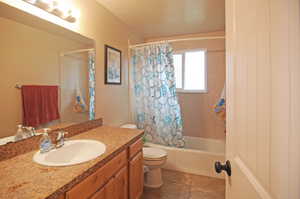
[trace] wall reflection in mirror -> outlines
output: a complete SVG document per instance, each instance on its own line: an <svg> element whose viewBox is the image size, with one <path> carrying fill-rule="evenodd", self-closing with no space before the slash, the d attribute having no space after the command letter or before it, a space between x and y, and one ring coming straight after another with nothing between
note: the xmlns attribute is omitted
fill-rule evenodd
<svg viewBox="0 0 300 199"><path fill-rule="evenodd" d="M44 128L56 129L65 127L75 123L83 122L90 119L94 119L94 77L95 73L94 64L94 41L77 34L73 32L69 35L76 34L74 37L60 36L65 34L59 34L52 31L44 30L24 24L5 18L0 17L1 31L0 44L1 42L0 55L0 72L1 76L0 81L1 100L0 107L1 112L0 119L1 123L0 130L0 145L25 139L43 133Z"/></svg>

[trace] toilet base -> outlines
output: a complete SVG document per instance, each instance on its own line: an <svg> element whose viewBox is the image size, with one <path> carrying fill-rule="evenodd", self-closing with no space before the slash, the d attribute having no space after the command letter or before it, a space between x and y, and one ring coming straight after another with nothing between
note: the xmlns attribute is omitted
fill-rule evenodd
<svg viewBox="0 0 300 199"><path fill-rule="evenodd" d="M150 170L149 171L145 173L145 178L144 185L145 187L154 188L158 188L162 186L163 184L161 168L150 168Z"/></svg>

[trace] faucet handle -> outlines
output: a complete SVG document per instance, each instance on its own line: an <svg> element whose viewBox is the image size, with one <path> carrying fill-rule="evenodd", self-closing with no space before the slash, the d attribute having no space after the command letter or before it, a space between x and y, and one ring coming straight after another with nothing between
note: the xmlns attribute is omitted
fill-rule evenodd
<svg viewBox="0 0 300 199"><path fill-rule="evenodd" d="M56 140L60 140L65 138L63 137L68 134L68 132L62 131L62 130L58 132Z"/></svg>
<svg viewBox="0 0 300 199"><path fill-rule="evenodd" d="M36 130L33 126L32 128L32 135L35 136L36 136Z"/></svg>
<svg viewBox="0 0 300 199"><path fill-rule="evenodd" d="M66 133L67 135L67 132L66 132L62 130L58 132L56 140L56 148L59 148L63 146L64 144L65 138L64 137Z"/></svg>
<svg viewBox="0 0 300 199"><path fill-rule="evenodd" d="M69 133L65 131L64 132L64 138L66 134L67 136Z"/></svg>
<svg viewBox="0 0 300 199"><path fill-rule="evenodd" d="M57 135L56 141L57 139L57 141L63 139L64 137L64 132L60 131L59 131Z"/></svg>

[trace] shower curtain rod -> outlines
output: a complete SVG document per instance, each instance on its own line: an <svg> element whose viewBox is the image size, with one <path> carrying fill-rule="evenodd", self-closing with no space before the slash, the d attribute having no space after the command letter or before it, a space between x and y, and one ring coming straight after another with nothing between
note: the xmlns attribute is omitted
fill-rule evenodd
<svg viewBox="0 0 300 199"><path fill-rule="evenodd" d="M152 42L148 42L135 45L130 45L129 48L141 47L144 46L154 44L158 44L168 42L175 42L186 41L203 40L210 40L221 39L225 39L225 36L212 36L208 37L200 37L188 38L174 39L158 41Z"/></svg>
<svg viewBox="0 0 300 199"><path fill-rule="evenodd" d="M82 49L70 51L68 51L60 53L60 56L63 56L71 54L83 52L88 52L96 50L93 48L89 48L87 49Z"/></svg>

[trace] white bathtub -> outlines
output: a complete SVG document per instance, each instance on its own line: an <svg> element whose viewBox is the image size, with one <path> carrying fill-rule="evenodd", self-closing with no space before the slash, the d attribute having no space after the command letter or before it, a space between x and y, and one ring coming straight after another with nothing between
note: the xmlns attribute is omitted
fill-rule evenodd
<svg viewBox="0 0 300 199"><path fill-rule="evenodd" d="M164 167L166 169L179 171L194 174L207 176L220 178L224 178L224 174L216 174L214 169L214 165L215 161L220 161L224 162L225 156L225 141L209 139L200 138L196 137L185 137L186 144L185 148L177 148L164 146L156 144L148 143L144 144L147 146L156 147L166 150L168 154L168 158L166 163Z"/></svg>

